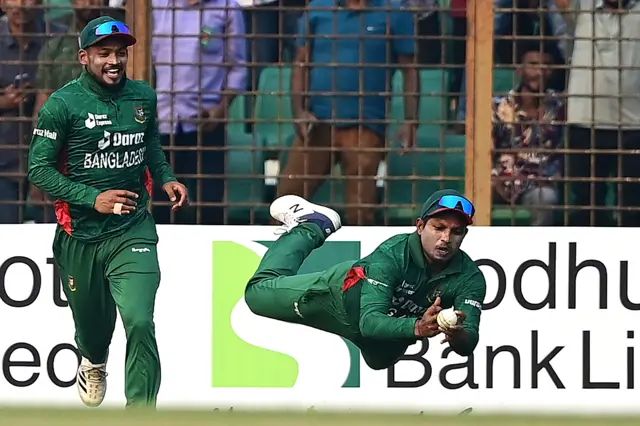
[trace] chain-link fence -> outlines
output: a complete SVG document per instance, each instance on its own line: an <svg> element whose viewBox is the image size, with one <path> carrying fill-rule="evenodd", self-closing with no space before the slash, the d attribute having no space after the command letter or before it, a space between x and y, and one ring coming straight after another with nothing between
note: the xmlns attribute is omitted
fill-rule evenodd
<svg viewBox="0 0 640 426"><path fill-rule="evenodd" d="M269 224L268 205L279 194L296 193L340 210L347 224L411 224L418 206L435 190L448 187L464 191L470 180L469 151L468 118L492 111L490 139L480 138L473 143L492 146L491 173L473 174L474 184L491 190L493 225L633 225L636 215L635 187L640 171L634 163L640 143L640 71L640 15L635 2L611 3L586 0L571 5L567 0L496 0L494 45L466 59L469 20L466 1L410 1L282 0L274 2L153 0L148 37L135 33L154 66L148 78L157 90L161 140L178 177L190 187L191 208L178 215L171 212L165 195L155 190L153 211L158 223L236 224ZM34 117L47 95L81 72L77 60L77 30L101 2L80 0L68 5L43 4L44 17L24 11L40 10L36 0L5 0L0 61L0 82L3 87L27 81L24 101L0 108L0 208L12 222L52 220L51 209L39 204L46 197L29 187L25 180L25 161ZM493 55L493 102L487 96L466 102L490 82L467 79L470 64ZM16 37L18 31L46 34L27 38ZM53 17L58 8L67 12Z"/></svg>
<svg viewBox="0 0 640 426"><path fill-rule="evenodd" d="M639 144L640 103L637 94L640 82L640 27L640 7L635 1L563 0L547 1L501 0L497 3L494 86L497 96L494 130L495 154L495 180L504 180L495 184L494 200L505 206L509 205L516 214L506 215L511 223L519 221L537 224L584 226L634 226L637 222L639 168L635 165ZM535 200L539 208L526 209ZM509 97L505 92L509 89L514 90Z"/></svg>

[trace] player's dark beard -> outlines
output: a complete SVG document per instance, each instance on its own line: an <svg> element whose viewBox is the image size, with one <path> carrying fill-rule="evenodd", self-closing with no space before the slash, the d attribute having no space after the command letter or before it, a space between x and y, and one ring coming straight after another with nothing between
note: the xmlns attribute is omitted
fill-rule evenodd
<svg viewBox="0 0 640 426"><path fill-rule="evenodd" d="M117 66L104 66L95 71L95 65L90 65L86 67L88 73L102 86L108 89L113 90L119 90L125 82L126 78L126 73L122 73L120 80L117 84L110 84L106 83L103 77L103 73L104 73L111 69L123 69L123 65L121 64Z"/></svg>

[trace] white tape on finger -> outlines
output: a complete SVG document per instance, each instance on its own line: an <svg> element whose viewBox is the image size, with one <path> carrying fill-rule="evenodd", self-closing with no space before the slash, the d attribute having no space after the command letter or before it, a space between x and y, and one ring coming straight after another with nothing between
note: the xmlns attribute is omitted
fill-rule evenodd
<svg viewBox="0 0 640 426"><path fill-rule="evenodd" d="M121 215L122 213L123 203L115 203L113 209L113 213L116 215Z"/></svg>

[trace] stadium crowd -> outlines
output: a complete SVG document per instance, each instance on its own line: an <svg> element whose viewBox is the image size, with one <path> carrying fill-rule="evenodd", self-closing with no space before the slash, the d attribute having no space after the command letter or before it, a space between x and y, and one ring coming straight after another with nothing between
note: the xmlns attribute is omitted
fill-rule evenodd
<svg viewBox="0 0 640 426"><path fill-rule="evenodd" d="M313 198L329 191L329 202L345 207L347 225L377 225L387 203L419 205L435 185L462 188L463 181L439 181L446 155L426 151L415 157L411 151L432 147L443 149L464 146L465 94L466 0L183 0L153 0L153 29L151 44L162 142L178 176L190 187L197 208L178 218L159 199L153 210L157 223L233 224L230 211L245 203L247 210L256 199L228 183L235 163L254 163L250 147L264 169L248 169L261 183L258 200L266 206L275 196L293 193ZM530 225L635 226L638 222L640 163L640 158L640 99L640 4L633 0L496 0L494 58L493 147L493 199L497 211L508 211L511 219L517 206ZM103 13L124 20L124 3L120 0L25 0L0 0L0 87L0 223L55 222L47 196L25 184L26 150L30 142L33 120L51 92L79 75L77 33L87 21ZM334 190L336 164L342 177L343 204ZM404 169L399 179L380 185L396 168ZM464 158L459 154L453 161L464 176ZM415 186L413 175L433 177ZM245 222L267 223L252 214Z"/></svg>

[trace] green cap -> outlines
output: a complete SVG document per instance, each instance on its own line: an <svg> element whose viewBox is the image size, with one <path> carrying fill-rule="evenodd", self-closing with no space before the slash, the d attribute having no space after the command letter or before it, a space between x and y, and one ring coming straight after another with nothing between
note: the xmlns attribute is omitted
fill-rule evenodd
<svg viewBox="0 0 640 426"><path fill-rule="evenodd" d="M454 196L462 198L472 206L472 204L464 195L457 191L449 189L441 190L434 192L426 201L421 208L420 218L424 220L434 216L435 215L445 211L452 211L462 214L467 220L468 224L473 224L473 215L466 214L461 202L457 203L454 207L445 207L440 204L440 200L445 196Z"/></svg>
<svg viewBox="0 0 640 426"><path fill-rule="evenodd" d="M126 24L111 17L107 16L103 16L90 21L82 30L79 37L79 47L83 50L109 37L117 37L123 41L127 47L135 44L136 40L130 33L130 31ZM107 23L113 23L110 25Z"/></svg>

